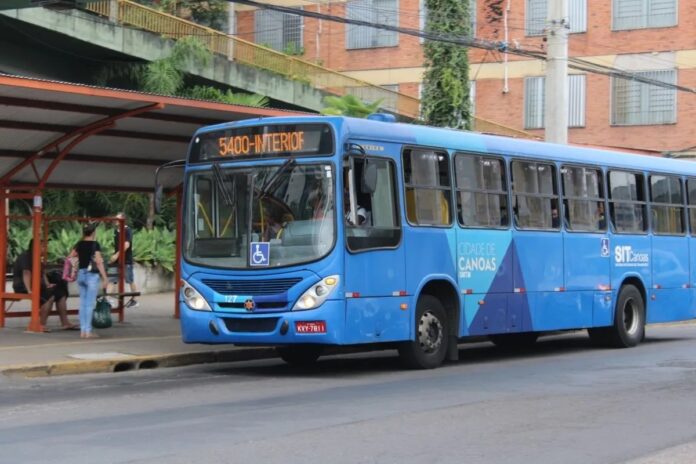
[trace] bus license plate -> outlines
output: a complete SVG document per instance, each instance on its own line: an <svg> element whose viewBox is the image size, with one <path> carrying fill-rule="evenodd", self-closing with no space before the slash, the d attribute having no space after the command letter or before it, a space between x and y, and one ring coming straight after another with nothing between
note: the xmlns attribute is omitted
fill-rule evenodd
<svg viewBox="0 0 696 464"><path fill-rule="evenodd" d="M326 333L326 321L303 321L301 322L296 322L296 333L301 334Z"/></svg>

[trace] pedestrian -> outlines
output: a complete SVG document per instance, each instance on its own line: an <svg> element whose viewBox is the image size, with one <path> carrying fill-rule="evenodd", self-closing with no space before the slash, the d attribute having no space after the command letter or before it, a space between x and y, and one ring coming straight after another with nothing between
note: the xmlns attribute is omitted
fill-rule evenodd
<svg viewBox="0 0 696 464"><path fill-rule="evenodd" d="M129 284L131 293L137 293L137 286L134 279L132 243L132 231L126 222L126 216L124 212L120 212L116 214L114 237L114 246L115 252L110 258L109 262L110 266L119 261L120 253L119 247L120 243L120 236L119 221L124 221L125 240L124 243L125 265L125 282ZM126 308L139 307L139 302L132 296L125 306ZM109 284L118 284L118 272L116 276ZM112 293L109 289L108 293ZM120 270L120 262L119 267Z"/></svg>
<svg viewBox="0 0 696 464"><path fill-rule="evenodd" d="M80 293L80 304L79 311L81 334L81 338L99 338L92 330L92 317L99 288L99 275L102 279L102 288L107 289L108 282L100 245L95 239L97 223L88 223L83 228L83 237L75 246L69 256L72 257L77 256L79 260L79 267L77 280Z"/></svg>
<svg viewBox="0 0 696 464"><path fill-rule="evenodd" d="M66 301L68 295L66 282L62 281L62 278L57 281L49 281L48 277L45 272L42 272L40 286L40 311L39 318L42 332L50 332L50 329L46 327L48 317L54 302L60 318L62 329L67 330L76 330L78 327L69 321L67 313L67 305ZM32 286L33 244L33 238L29 243L28 249L19 255L14 263L13 272L13 289L15 293L22 293L31 294L30 290Z"/></svg>

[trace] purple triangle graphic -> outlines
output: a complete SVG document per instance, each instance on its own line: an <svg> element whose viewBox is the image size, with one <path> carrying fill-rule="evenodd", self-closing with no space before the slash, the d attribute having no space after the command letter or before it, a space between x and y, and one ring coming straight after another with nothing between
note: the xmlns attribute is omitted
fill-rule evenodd
<svg viewBox="0 0 696 464"><path fill-rule="evenodd" d="M531 330L531 316L527 293L511 293L509 272L498 272L483 299L486 303L479 306L476 314L469 328L469 335L526 331ZM514 239L505 254L499 269L511 269L514 286L518 288L525 288L523 274L517 260L513 259L516 252ZM510 327L512 319L519 321L514 329Z"/></svg>

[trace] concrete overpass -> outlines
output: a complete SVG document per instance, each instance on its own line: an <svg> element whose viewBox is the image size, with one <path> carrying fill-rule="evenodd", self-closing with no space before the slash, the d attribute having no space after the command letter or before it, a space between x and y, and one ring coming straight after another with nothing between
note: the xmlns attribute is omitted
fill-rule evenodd
<svg viewBox="0 0 696 464"><path fill-rule="evenodd" d="M96 75L104 65L134 62L148 62L167 57L175 42L153 33L111 22L107 19L91 13L74 9L52 10L41 7L0 11L0 49L4 50L0 55L0 72L47 79L94 84ZM279 74L232 61L216 53L210 65L202 69L191 65L185 71L204 84L218 83L235 89L264 95L270 98L274 107L303 110L318 111L322 108L322 98L326 93L313 87L304 81L289 79Z"/></svg>

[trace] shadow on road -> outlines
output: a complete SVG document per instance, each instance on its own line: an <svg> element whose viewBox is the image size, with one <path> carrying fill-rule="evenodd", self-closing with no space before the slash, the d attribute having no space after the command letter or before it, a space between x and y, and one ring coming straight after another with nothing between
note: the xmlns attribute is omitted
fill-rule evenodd
<svg viewBox="0 0 696 464"><path fill-rule="evenodd" d="M378 350L373 349L360 352L353 352L346 354L334 354L320 358L315 365L307 367L290 367L280 360L269 360L262 363L256 362L228 364L223 367L211 367L210 372L216 374L280 377L352 377L380 373L399 372L404 370L394 349ZM459 361L446 363L439 369L446 369L453 366L476 365L519 359L536 359L578 352L601 351L609 352L618 350L616 348L598 347L592 344L585 330L566 333L548 335L540 338L537 343L530 347L508 348L498 347L484 340L474 343L464 343L459 345ZM683 337L649 337L642 343L649 344L667 343L687 339Z"/></svg>

